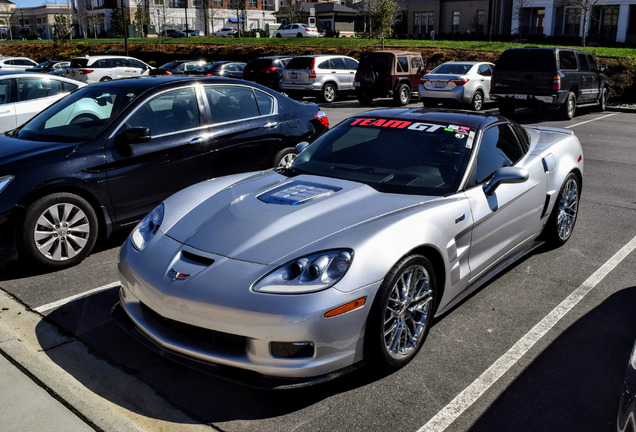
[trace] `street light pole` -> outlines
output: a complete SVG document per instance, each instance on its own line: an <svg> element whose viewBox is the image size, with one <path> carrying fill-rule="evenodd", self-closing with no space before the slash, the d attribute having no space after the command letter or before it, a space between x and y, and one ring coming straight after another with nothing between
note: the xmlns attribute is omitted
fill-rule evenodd
<svg viewBox="0 0 636 432"><path fill-rule="evenodd" d="M126 21L125 0L121 0L122 4L122 21L124 38L125 50L126 56L130 55L129 54L128 44L127 29Z"/></svg>
<svg viewBox="0 0 636 432"><path fill-rule="evenodd" d="M186 37L189 37L188 28L188 0L185 0L185 29Z"/></svg>

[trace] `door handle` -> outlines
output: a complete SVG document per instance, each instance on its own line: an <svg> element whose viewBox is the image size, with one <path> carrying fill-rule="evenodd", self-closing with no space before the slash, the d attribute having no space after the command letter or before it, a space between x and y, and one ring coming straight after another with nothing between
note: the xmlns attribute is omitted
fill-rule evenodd
<svg viewBox="0 0 636 432"><path fill-rule="evenodd" d="M203 143L204 139L203 137L195 137L197 138L193 138L189 143L191 145Z"/></svg>
<svg viewBox="0 0 636 432"><path fill-rule="evenodd" d="M269 122L262 126L265 128L272 128L277 126L278 124L278 122L275 121Z"/></svg>

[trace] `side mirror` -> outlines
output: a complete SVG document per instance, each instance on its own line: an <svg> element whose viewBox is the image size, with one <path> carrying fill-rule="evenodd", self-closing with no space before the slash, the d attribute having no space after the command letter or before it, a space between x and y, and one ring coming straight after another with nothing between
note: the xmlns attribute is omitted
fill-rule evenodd
<svg viewBox="0 0 636 432"><path fill-rule="evenodd" d="M115 137L114 144L116 149L122 156L126 156L128 157L134 155L131 145L150 141L151 137L149 128L145 127L133 127L125 130Z"/></svg>
<svg viewBox="0 0 636 432"><path fill-rule="evenodd" d="M491 181L483 185L483 190L486 195L492 195L501 184L520 183L527 181L529 177L529 172L525 169L513 167L501 167L495 174Z"/></svg>
<svg viewBox="0 0 636 432"><path fill-rule="evenodd" d="M608 68L606 66L602 66L599 68L599 72L603 73L607 73L608 72Z"/></svg>
<svg viewBox="0 0 636 432"><path fill-rule="evenodd" d="M295 146L296 151L299 153L303 151L309 144L308 142L304 141L299 143Z"/></svg>

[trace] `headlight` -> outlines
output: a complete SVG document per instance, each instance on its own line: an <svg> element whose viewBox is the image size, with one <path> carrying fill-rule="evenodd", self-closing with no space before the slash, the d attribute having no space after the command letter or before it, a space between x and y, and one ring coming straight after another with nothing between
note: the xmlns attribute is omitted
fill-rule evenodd
<svg viewBox="0 0 636 432"><path fill-rule="evenodd" d="M331 287L343 277L351 265L353 254L353 250L331 250L302 257L287 263L268 274L253 285L253 291L265 293L288 294L310 293Z"/></svg>
<svg viewBox="0 0 636 432"><path fill-rule="evenodd" d="M135 228L131 234L130 237L131 242L138 251L142 251L150 239L152 239L157 232L162 222L164 213L164 205L162 203L149 213Z"/></svg>
<svg viewBox="0 0 636 432"><path fill-rule="evenodd" d="M7 185L14 179L14 176L12 175L7 175L9 176L0 177L0 193L4 190Z"/></svg>

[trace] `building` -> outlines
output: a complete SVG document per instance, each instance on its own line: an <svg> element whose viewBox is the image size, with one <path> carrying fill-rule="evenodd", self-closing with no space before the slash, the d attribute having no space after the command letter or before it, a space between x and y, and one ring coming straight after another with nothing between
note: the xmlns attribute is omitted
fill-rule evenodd
<svg viewBox="0 0 636 432"><path fill-rule="evenodd" d="M365 21L360 15L359 11L344 4L327 0L323 2L314 1L302 2L294 2L291 7L295 7L295 13L297 22L308 23L312 17L315 18L315 23L322 31L326 32L330 31L339 32L340 36L353 36L358 32L362 31L361 24ZM289 24L295 19L291 17L289 2L283 0L281 8L274 14L280 24Z"/></svg>

